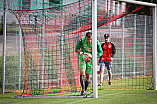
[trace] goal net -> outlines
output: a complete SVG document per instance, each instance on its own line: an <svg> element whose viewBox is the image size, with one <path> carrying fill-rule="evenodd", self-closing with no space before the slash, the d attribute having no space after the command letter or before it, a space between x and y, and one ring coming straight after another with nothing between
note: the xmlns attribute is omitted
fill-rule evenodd
<svg viewBox="0 0 157 104"><path fill-rule="evenodd" d="M78 65L78 55L75 51L75 47L80 38L84 36L86 32L91 31L92 27L92 0L75 0L60 2L56 0L56 4L49 2L35 2L31 1L27 2L22 2L22 6L19 2L12 2L9 9L16 17L22 29L22 33L24 49L25 73L24 84L24 88L21 97L34 97L36 96L41 97L46 96L48 97L57 96L61 97L66 96L75 96L79 97L81 94L81 87L79 75L80 75L80 71ZM97 26L98 30L97 37L101 44L106 41L104 39L104 34L110 34L111 40L116 46L116 53L112 65L112 85L108 85L108 78L107 69L105 69L103 82L103 86L97 88L102 90L115 89L130 89L134 90L138 89L153 89L153 63L153 24L152 7L134 4L130 4L123 2L114 1L110 0L97 0ZM93 86L91 82L87 90L87 97L88 95L92 96L92 92ZM12 8L17 4L21 5L21 8ZM98 83L100 78L98 74ZM91 80L92 82L92 75Z"/></svg>

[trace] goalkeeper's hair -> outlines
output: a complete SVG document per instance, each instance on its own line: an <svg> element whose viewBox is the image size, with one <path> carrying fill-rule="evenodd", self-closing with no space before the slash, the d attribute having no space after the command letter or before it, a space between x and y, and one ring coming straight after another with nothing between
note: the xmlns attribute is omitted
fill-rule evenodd
<svg viewBox="0 0 157 104"><path fill-rule="evenodd" d="M87 32L86 35L86 37L91 38L92 37L92 33L91 32Z"/></svg>

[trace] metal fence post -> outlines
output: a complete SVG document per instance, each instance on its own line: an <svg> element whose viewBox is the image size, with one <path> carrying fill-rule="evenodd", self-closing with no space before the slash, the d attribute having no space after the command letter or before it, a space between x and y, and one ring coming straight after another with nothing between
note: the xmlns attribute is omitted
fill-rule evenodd
<svg viewBox="0 0 157 104"><path fill-rule="evenodd" d="M18 55L18 89L20 92L21 88L20 90L21 85L20 87L21 83L21 34L22 36L21 32L21 28L19 24L19 42Z"/></svg>
<svg viewBox="0 0 157 104"><path fill-rule="evenodd" d="M3 20L3 57L2 70L2 92L4 95L5 89L5 56L6 42L6 0L4 6Z"/></svg>
<svg viewBox="0 0 157 104"><path fill-rule="evenodd" d="M134 16L134 37L133 41L134 39L133 45L134 43L133 47L134 46L133 59L133 77L135 77L135 67L136 63L135 65L136 59L136 13Z"/></svg>

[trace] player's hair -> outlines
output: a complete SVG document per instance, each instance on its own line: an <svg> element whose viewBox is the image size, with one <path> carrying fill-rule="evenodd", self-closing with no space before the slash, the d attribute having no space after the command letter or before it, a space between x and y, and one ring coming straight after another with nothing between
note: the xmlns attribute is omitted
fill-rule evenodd
<svg viewBox="0 0 157 104"><path fill-rule="evenodd" d="M110 35L108 34L104 34L104 37L110 37Z"/></svg>
<svg viewBox="0 0 157 104"><path fill-rule="evenodd" d="M87 32L86 35L86 37L91 38L92 37L92 33L91 32Z"/></svg>

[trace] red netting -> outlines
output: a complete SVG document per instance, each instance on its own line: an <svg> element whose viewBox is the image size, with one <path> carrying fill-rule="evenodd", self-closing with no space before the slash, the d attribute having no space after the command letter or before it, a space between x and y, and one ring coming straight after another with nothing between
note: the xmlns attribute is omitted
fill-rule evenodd
<svg viewBox="0 0 157 104"><path fill-rule="evenodd" d="M92 19L91 0L82 0L84 1L77 2L70 4L62 6L58 6L53 8L49 8L34 10L13 10L13 12L17 18L22 28L23 35L24 49L25 67L24 96L33 95L42 95L44 94L49 95L53 95L62 96L67 94L80 95L77 92L81 91L79 77L78 60L78 56L75 51L75 47L79 39L84 35L86 31L91 31L92 25ZM103 38L103 34L107 33L111 34L111 40L116 44L117 52L113 64L113 86L105 85L99 89L151 89L152 61L152 48L147 49L152 43L148 44L151 40L152 33L146 33L149 40L145 41L146 42L144 45L144 34L143 36L144 27L143 22L139 22L135 21L135 23L142 24L141 31L134 30L134 13L136 13L140 10L144 8L144 6L138 6L132 9L132 5L124 3L118 4L114 1L109 3L105 1L98 1L98 16L97 20L98 34L98 39L101 43L104 42ZM134 80L137 82L142 80L144 84L142 84L142 88L140 88L138 83L138 87L134 86ZM88 89L87 94L91 94L92 84ZM109 75L105 74L104 81L108 81L108 76ZM150 26L145 27L151 29L151 19L148 19ZM138 77L138 79L132 79L136 77ZM148 77L141 77L146 75ZM132 12L128 12L129 9ZM123 18L125 17L125 23ZM151 85L145 84L147 83Z"/></svg>

